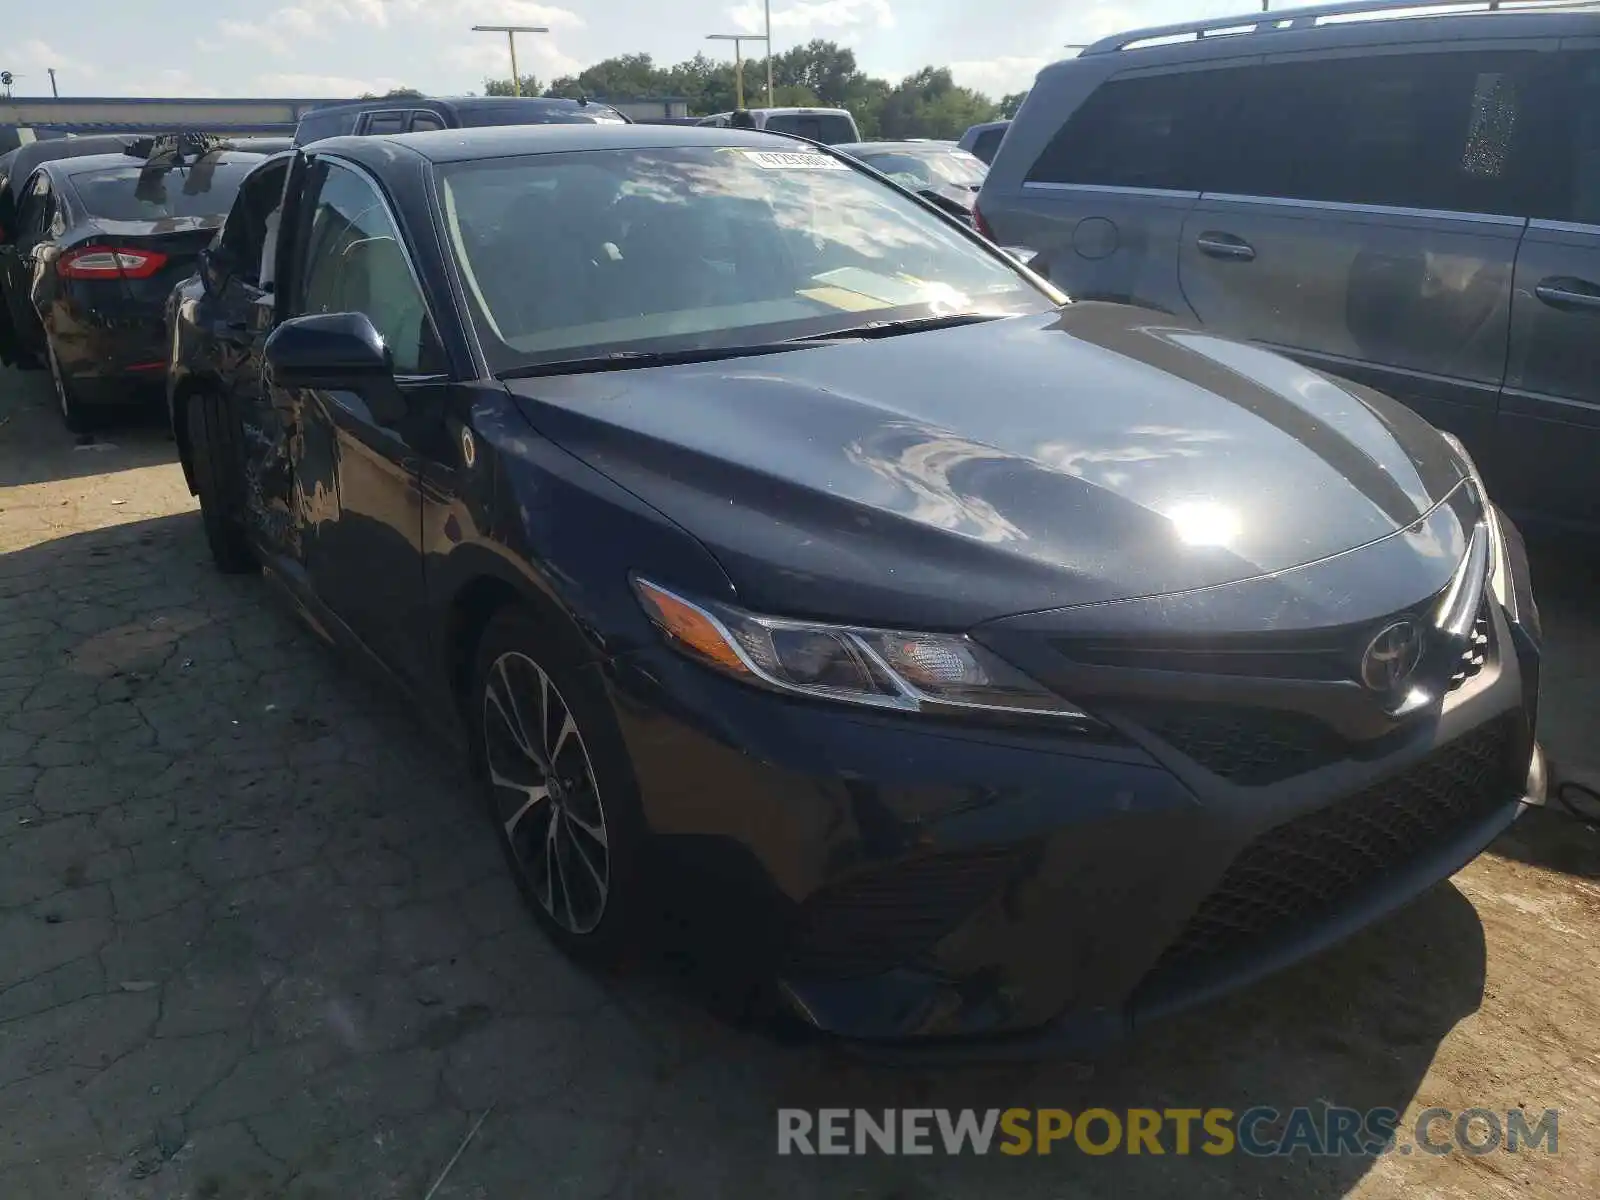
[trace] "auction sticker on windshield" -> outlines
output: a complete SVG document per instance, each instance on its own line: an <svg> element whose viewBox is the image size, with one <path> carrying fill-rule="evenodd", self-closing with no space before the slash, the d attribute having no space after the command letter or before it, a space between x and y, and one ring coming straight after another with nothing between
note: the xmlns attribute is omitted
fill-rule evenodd
<svg viewBox="0 0 1600 1200"><path fill-rule="evenodd" d="M756 165L764 169L777 170L793 169L826 170L849 170L844 163L827 155L819 153L763 151L745 150L743 155Z"/></svg>

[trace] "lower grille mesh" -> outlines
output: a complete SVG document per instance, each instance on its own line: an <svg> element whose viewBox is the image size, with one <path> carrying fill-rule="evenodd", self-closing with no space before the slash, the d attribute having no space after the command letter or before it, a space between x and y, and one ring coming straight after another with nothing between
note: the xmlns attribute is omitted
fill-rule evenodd
<svg viewBox="0 0 1600 1200"><path fill-rule="evenodd" d="M1344 748L1332 730L1311 716L1273 710L1205 705L1123 709L1134 721L1206 770L1242 787L1265 785L1298 775L1341 757Z"/></svg>
<svg viewBox="0 0 1600 1200"><path fill-rule="evenodd" d="M1157 971L1229 955L1296 923L1317 917L1421 856L1458 829L1507 802L1513 793L1508 767L1514 727L1502 720L1485 726L1444 747L1399 776L1374 785L1353 796L1269 830L1245 847L1157 965Z"/></svg>

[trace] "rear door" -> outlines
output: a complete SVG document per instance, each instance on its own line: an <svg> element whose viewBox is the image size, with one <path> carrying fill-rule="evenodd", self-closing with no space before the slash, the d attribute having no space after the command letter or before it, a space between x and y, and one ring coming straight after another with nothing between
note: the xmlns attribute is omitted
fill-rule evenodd
<svg viewBox="0 0 1600 1200"><path fill-rule="evenodd" d="M413 681L424 667L423 569L421 554L420 453L405 430L379 421L358 393L341 389L274 389L273 404L290 413L295 433L290 442L295 512L299 513L302 564L318 597L372 653L403 678ZM323 156L309 170L287 294L279 297L283 317L320 313L361 312L369 317L392 351L396 376L409 401L421 408L433 402L440 388L443 354L400 228L375 180L356 167Z"/></svg>
<svg viewBox="0 0 1600 1200"><path fill-rule="evenodd" d="M1511 346L1499 425L1499 459L1493 491L1504 508L1591 526L1600 525L1600 488L1595 481L1595 468L1600 459L1600 40L1591 39L1563 57L1561 75L1567 99L1560 107L1564 120L1554 124L1557 150L1549 197L1536 208L1519 256L1512 300Z"/></svg>
<svg viewBox="0 0 1600 1200"><path fill-rule="evenodd" d="M1496 416L1510 326L1512 274L1541 163L1539 129L1548 118L1543 81L1556 58L1554 43L1503 50L1430 47L1269 57L1252 70L1228 72L1233 136L1213 172L1218 179L1183 222L1179 273L1185 298L1206 327L1285 351L1309 364L1378 388L1464 439L1487 471L1493 468Z"/></svg>
<svg viewBox="0 0 1600 1200"><path fill-rule="evenodd" d="M1098 86L1074 111L1028 169L1017 196L1007 191L993 213L980 198L1001 242L1035 249L1048 276L1076 299L1120 302L1188 316L1177 275L1178 243L1185 217L1199 198L1228 119L1229 96L1218 86L1219 72L1186 67L1126 71Z"/></svg>

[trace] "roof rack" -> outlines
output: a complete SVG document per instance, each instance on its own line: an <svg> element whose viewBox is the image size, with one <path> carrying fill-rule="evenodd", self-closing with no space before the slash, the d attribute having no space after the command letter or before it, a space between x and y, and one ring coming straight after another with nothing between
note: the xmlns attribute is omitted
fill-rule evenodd
<svg viewBox="0 0 1600 1200"><path fill-rule="evenodd" d="M1197 41L1211 37L1268 33L1317 27L1329 18L1360 18L1383 19L1404 11L1408 15L1424 16L1466 12L1572 10L1600 7L1600 0L1349 0L1339 3L1211 19L1133 30L1107 37L1081 51L1080 58L1189 39Z"/></svg>

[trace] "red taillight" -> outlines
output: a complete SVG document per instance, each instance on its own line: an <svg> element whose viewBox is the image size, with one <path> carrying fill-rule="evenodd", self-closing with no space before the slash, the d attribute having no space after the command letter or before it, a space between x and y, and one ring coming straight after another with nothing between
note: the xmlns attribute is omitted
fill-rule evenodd
<svg viewBox="0 0 1600 1200"><path fill-rule="evenodd" d="M166 255L154 250L110 247L88 247L69 252L58 260L58 273L66 278L89 279L140 279L152 277L168 260Z"/></svg>
<svg viewBox="0 0 1600 1200"><path fill-rule="evenodd" d="M975 202L973 209L973 219L976 230L985 237L994 240L994 233Z"/></svg>

